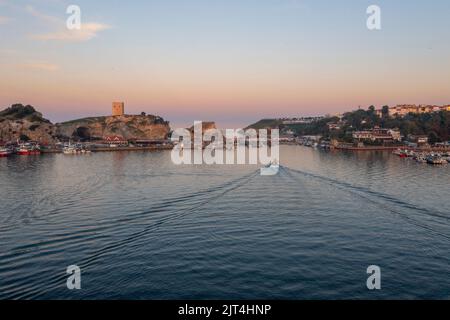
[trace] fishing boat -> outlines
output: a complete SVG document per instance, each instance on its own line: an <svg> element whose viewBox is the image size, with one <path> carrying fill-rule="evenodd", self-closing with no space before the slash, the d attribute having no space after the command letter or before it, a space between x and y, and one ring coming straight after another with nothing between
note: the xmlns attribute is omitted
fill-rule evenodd
<svg viewBox="0 0 450 320"><path fill-rule="evenodd" d="M63 154L69 155L74 154L76 154L77 153L75 148L70 146L66 146L68 147L64 147L63 150Z"/></svg>
<svg viewBox="0 0 450 320"><path fill-rule="evenodd" d="M26 143L28 144L22 144L17 148L16 153L18 155L38 155L41 153L39 145L34 145L30 144Z"/></svg>
<svg viewBox="0 0 450 320"><path fill-rule="evenodd" d="M279 165L277 161L272 161L272 162L265 166L260 169L260 174L263 176L272 176L277 174L279 170Z"/></svg>
<svg viewBox="0 0 450 320"><path fill-rule="evenodd" d="M4 148L0 148L0 157L8 157L12 153L10 149Z"/></svg>

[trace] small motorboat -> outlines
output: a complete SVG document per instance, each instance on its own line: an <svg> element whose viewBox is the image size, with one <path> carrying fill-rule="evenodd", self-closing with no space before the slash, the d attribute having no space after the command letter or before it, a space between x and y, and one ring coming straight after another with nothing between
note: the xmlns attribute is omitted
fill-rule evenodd
<svg viewBox="0 0 450 320"><path fill-rule="evenodd" d="M393 153L401 158L407 158L408 156L407 150L399 149L398 149L393 152Z"/></svg>
<svg viewBox="0 0 450 320"><path fill-rule="evenodd" d="M279 165L277 161L272 161L272 162L265 166L260 169L260 174L263 176L272 176L278 174L279 169Z"/></svg>
<svg viewBox="0 0 450 320"><path fill-rule="evenodd" d="M67 146L63 148L63 153L67 155L71 155L84 154L91 153L91 151L90 150L83 147L77 147Z"/></svg>
<svg viewBox="0 0 450 320"><path fill-rule="evenodd" d="M426 158L428 164L437 165L447 164L447 161L439 156L434 155L433 157L433 155L428 157L427 156L427 160Z"/></svg>
<svg viewBox="0 0 450 320"><path fill-rule="evenodd" d="M77 152L75 148L70 146L65 147L63 149L63 153L67 155L76 154Z"/></svg>

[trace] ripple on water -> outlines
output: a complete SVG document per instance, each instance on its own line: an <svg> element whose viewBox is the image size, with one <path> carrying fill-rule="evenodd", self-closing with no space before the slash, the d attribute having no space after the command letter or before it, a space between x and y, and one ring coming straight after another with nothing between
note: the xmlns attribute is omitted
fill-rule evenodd
<svg viewBox="0 0 450 320"><path fill-rule="evenodd" d="M446 298L450 289L450 281L447 276L449 261L449 224L445 198L450 170L402 161L384 153L365 154L327 153L300 147L282 147L281 153L283 166L276 177L260 177L255 166L172 166L169 153L92 154L88 157L43 156L35 159L11 158L0 164L0 180L4 191L11 196L5 199L0 221L0 298L74 298L73 294L64 290L66 266L77 263L83 269L83 290L75 298L253 298L319 299L324 298ZM383 271L383 291L371 294L365 289L366 269L369 264L379 264Z"/></svg>

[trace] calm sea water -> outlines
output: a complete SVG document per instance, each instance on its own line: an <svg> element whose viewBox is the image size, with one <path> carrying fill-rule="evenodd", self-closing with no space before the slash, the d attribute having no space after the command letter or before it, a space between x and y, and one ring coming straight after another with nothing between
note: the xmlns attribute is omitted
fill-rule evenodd
<svg viewBox="0 0 450 320"><path fill-rule="evenodd" d="M375 299L450 298L450 225L449 198L450 166L434 167L400 159L388 153L332 153L294 146L281 146L281 172L274 177L259 176L257 166L174 166L170 159L170 151L150 153L98 153L82 156L49 155L0 159L0 298L27 299L335 299ZM381 267L383 288L377 292L366 289L367 267L374 264ZM66 267L77 264L82 270L81 291L71 291L66 288Z"/></svg>

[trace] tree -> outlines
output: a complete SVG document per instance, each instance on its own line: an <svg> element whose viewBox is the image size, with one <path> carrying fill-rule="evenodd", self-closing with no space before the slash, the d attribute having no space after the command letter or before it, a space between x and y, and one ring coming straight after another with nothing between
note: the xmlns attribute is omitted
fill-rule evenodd
<svg viewBox="0 0 450 320"><path fill-rule="evenodd" d="M382 107L382 116L383 118L387 118L389 115L389 106L386 105Z"/></svg>
<svg viewBox="0 0 450 320"><path fill-rule="evenodd" d="M430 144L434 144L438 142L441 142L441 140L437 134L435 133L437 132L432 131L431 133L430 131L428 138L429 138L429 142Z"/></svg>

